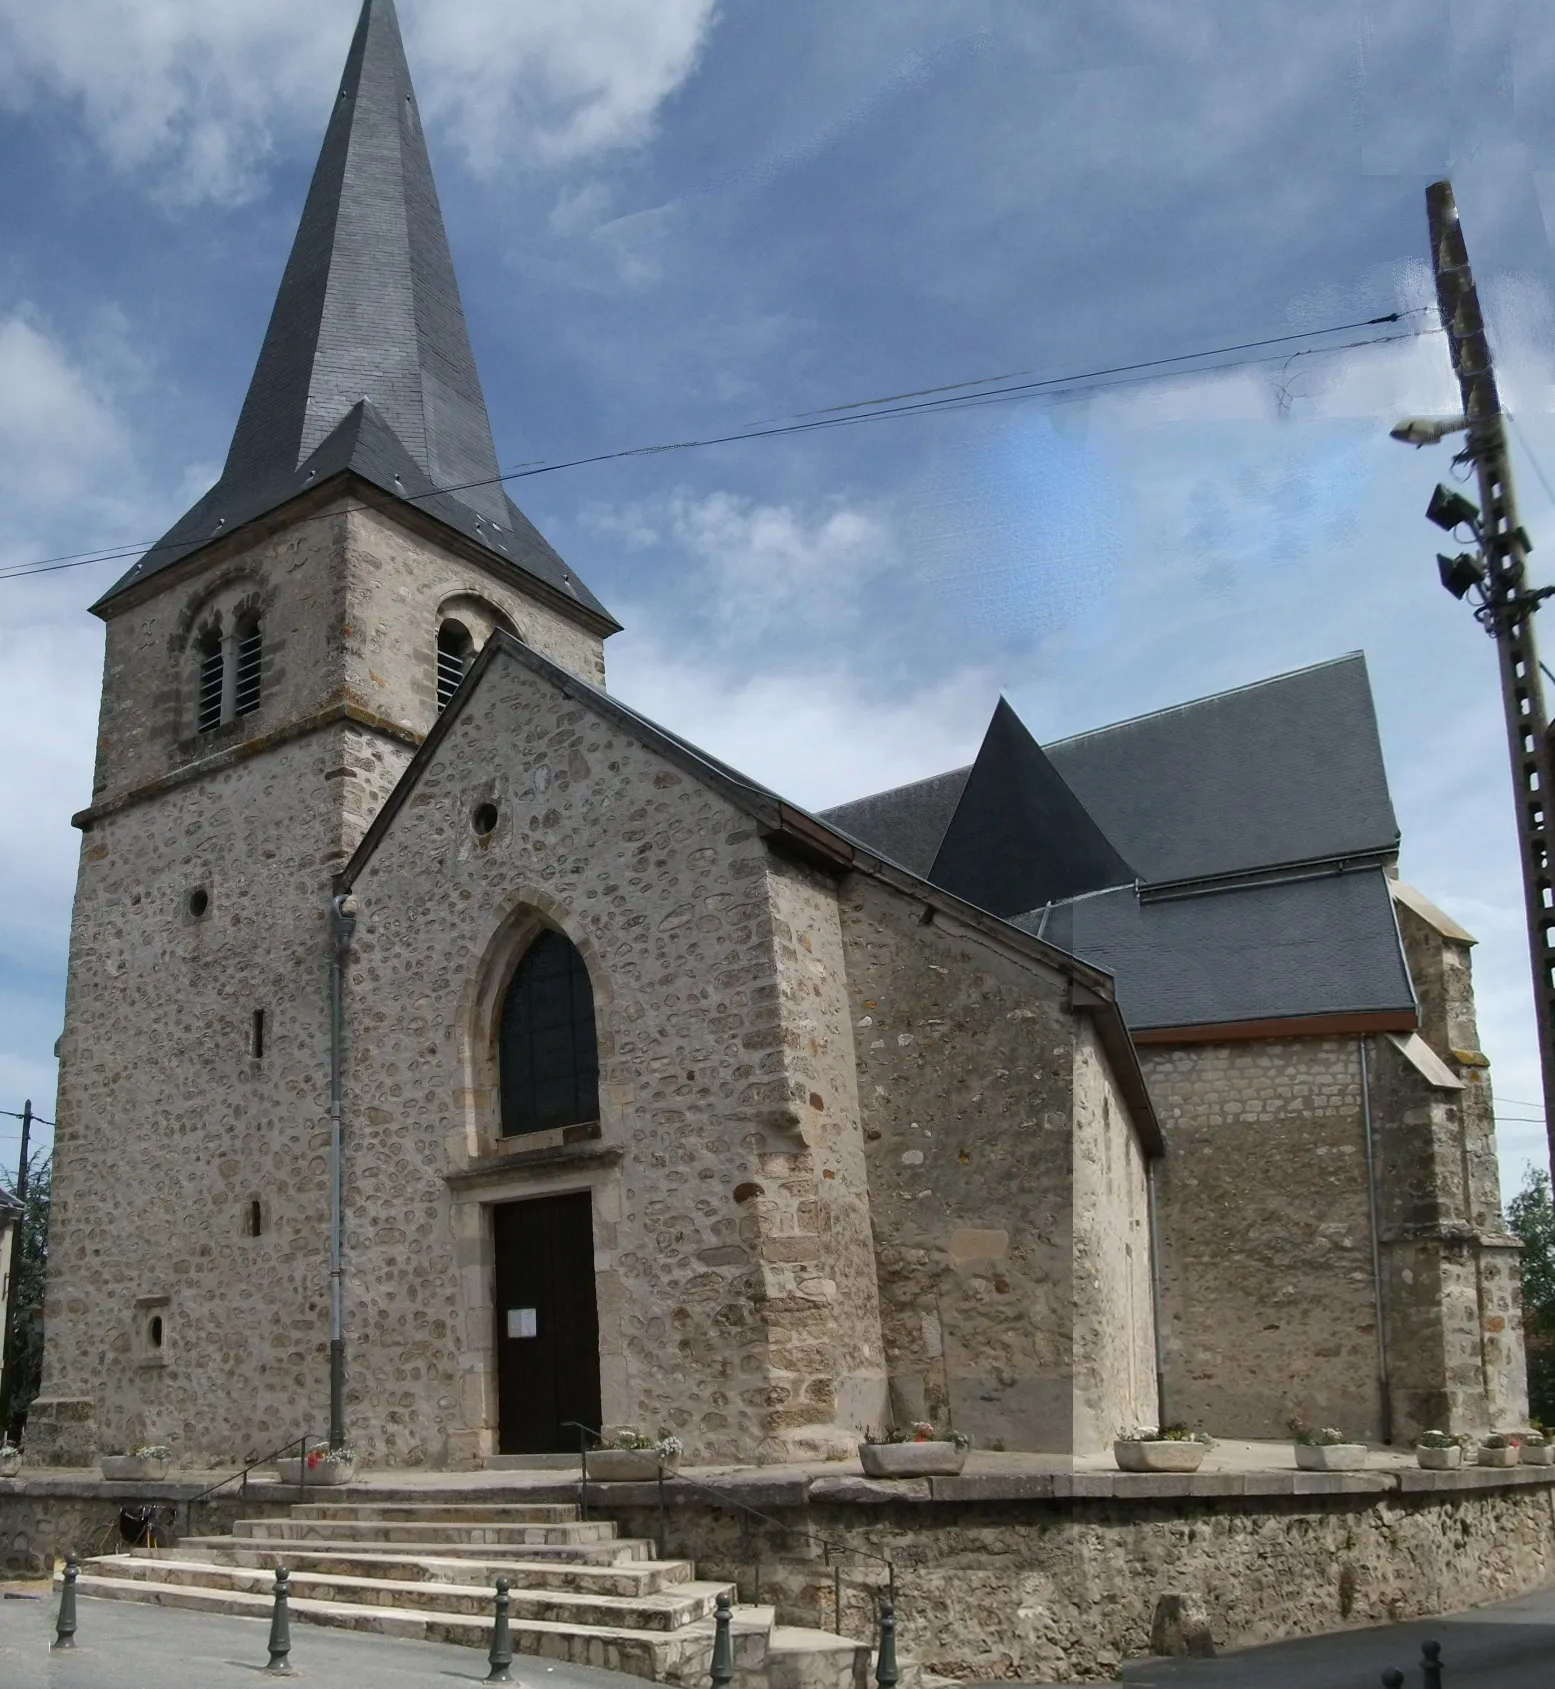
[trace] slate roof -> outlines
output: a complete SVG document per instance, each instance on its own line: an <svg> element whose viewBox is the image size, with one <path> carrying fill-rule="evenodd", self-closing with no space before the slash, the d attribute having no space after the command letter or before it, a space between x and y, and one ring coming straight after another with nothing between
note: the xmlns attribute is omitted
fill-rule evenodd
<svg viewBox="0 0 1555 1689"><path fill-rule="evenodd" d="M486 406L470 342L393 0L365 0L294 243L219 482L99 600L99 605L200 547L346 470L409 502L605 621L614 620L510 501L502 485Z"/></svg>
<svg viewBox="0 0 1555 1689"><path fill-rule="evenodd" d="M1176 1028L1347 1013L1413 1012L1415 1001L1394 918L1387 880L1380 866L1165 900L1142 901L1132 887L1086 897L1015 918L1018 925L1112 973L1125 1019L1134 1030Z"/></svg>
<svg viewBox="0 0 1555 1689"><path fill-rule="evenodd" d="M1416 1006L1383 871L1399 844L1363 656L1353 655L1038 748L1002 700L975 765L825 811L822 819L938 884L950 872L960 895L1112 973L1126 1018L1136 1031L1356 1013L1408 1016ZM1010 905L1036 890L1025 911Z"/></svg>

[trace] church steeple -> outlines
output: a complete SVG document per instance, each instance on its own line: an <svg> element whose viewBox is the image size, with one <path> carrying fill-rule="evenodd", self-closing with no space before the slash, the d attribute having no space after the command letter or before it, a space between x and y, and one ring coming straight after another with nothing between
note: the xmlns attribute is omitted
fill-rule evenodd
<svg viewBox="0 0 1555 1689"><path fill-rule="evenodd" d="M344 471L351 471L456 529L600 615L603 608L509 500L501 483L488 415L469 338L393 0L365 0L296 237L218 485L107 593L103 601L184 555Z"/></svg>

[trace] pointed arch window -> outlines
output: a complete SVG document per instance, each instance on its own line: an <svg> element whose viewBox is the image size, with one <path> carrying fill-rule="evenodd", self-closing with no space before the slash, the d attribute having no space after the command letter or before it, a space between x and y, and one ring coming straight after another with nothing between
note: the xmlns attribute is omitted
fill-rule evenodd
<svg viewBox="0 0 1555 1689"><path fill-rule="evenodd" d="M499 1050L502 1136L512 1136L599 1121L597 1041L592 986L581 954L562 933L546 929L524 955L504 997L500 1019Z"/></svg>
<svg viewBox="0 0 1555 1689"><path fill-rule="evenodd" d="M474 644L472 636L463 623L450 619L440 623L437 638L437 707L439 715L445 709L460 685L474 657Z"/></svg>

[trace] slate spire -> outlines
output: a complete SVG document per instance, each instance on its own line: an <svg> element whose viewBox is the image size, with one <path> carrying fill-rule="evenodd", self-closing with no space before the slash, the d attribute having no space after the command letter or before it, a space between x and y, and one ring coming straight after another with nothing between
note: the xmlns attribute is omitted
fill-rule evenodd
<svg viewBox="0 0 1555 1689"><path fill-rule="evenodd" d="M219 483L107 596L346 468L447 522L601 614L603 610L509 500L500 482L491 428L469 337L393 0L364 1L295 239Z"/></svg>
<svg viewBox="0 0 1555 1689"><path fill-rule="evenodd" d="M1132 884L1137 876L1078 800L1010 705L1001 697L927 878L934 884L1006 919L1081 894Z"/></svg>

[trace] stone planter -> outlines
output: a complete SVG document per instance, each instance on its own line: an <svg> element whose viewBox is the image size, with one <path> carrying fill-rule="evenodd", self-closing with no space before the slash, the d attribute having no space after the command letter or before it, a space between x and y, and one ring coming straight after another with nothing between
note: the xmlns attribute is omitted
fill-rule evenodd
<svg viewBox="0 0 1555 1689"><path fill-rule="evenodd" d="M1478 1451L1477 1461L1480 1466L1503 1468L1514 1466L1520 1463L1521 1449L1517 1447L1503 1448L1482 1447Z"/></svg>
<svg viewBox="0 0 1555 1689"><path fill-rule="evenodd" d="M1364 1466L1367 1453L1367 1445L1358 1443L1349 1443L1325 1445L1308 1445L1297 1443L1294 1447L1297 1468L1302 1470L1321 1471L1355 1470Z"/></svg>
<svg viewBox="0 0 1555 1689"><path fill-rule="evenodd" d="M1534 1465L1555 1465L1555 1444L1546 1443L1542 1445L1522 1445L1520 1450L1521 1464Z"/></svg>
<svg viewBox="0 0 1555 1689"><path fill-rule="evenodd" d="M874 1478L896 1478L959 1475L964 1468L967 1450L950 1441L931 1440L894 1444L859 1444L858 1456L865 1475Z"/></svg>
<svg viewBox="0 0 1555 1689"><path fill-rule="evenodd" d="M1462 1448L1456 1445L1446 1447L1416 1446L1417 1463L1422 1469L1439 1470L1454 1470L1460 1468L1462 1461Z"/></svg>
<svg viewBox="0 0 1555 1689"><path fill-rule="evenodd" d="M166 1478L168 1471L168 1462L164 1459L149 1459L132 1455L103 1455L98 1459L103 1479L113 1481L157 1482Z"/></svg>
<svg viewBox="0 0 1555 1689"><path fill-rule="evenodd" d="M14 1477L20 1468L22 1457L19 1452L12 1455L0 1456L0 1479Z"/></svg>
<svg viewBox="0 0 1555 1689"><path fill-rule="evenodd" d="M304 1472L303 1461L297 1458L279 1459L275 1463L279 1480L282 1484L303 1485L309 1488L341 1486L352 1482L356 1474L356 1462L331 1462L320 1460Z"/></svg>
<svg viewBox="0 0 1555 1689"><path fill-rule="evenodd" d="M587 1476L590 1481L610 1482L625 1481L656 1481L662 1468L666 1476L672 1476L678 1468L678 1455L663 1457L654 1449L642 1450L611 1448L589 1450L587 1457Z"/></svg>
<svg viewBox="0 0 1555 1689"><path fill-rule="evenodd" d="M1207 1451L1207 1445L1193 1441L1164 1439L1155 1441L1114 1441L1114 1455L1118 1466L1122 1471L1188 1473L1197 1470Z"/></svg>

